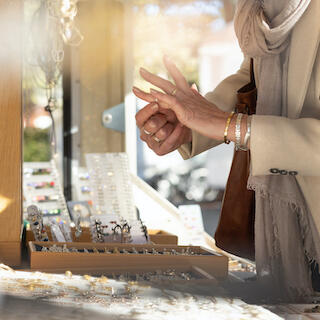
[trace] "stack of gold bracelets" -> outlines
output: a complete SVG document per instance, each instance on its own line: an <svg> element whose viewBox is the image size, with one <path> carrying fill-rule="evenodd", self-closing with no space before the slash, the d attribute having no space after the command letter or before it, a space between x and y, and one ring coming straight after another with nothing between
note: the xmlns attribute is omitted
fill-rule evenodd
<svg viewBox="0 0 320 320"><path fill-rule="evenodd" d="M237 113L236 123L235 130L235 137L236 139L235 144L235 148L238 152L238 150L247 151L248 149L248 144L251 134L251 119L249 116L247 119L247 130L245 135L243 144L241 144L241 127L243 114L241 113ZM226 144L230 144L230 140L227 138L228 134L228 130L233 117L235 113L236 112L232 111L229 116L226 122L226 125L224 133L224 141Z"/></svg>

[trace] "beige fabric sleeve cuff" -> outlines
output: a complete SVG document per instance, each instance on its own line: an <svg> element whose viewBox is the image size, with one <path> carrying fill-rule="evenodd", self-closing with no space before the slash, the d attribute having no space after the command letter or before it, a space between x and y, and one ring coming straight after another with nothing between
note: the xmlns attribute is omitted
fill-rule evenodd
<svg viewBox="0 0 320 320"><path fill-rule="evenodd" d="M183 158L185 160L193 157L211 148L220 144L221 142L217 141L201 135L194 131L192 131L192 141L193 142L182 145L178 150Z"/></svg>
<svg viewBox="0 0 320 320"><path fill-rule="evenodd" d="M275 116L252 115L252 123L250 143L251 159L251 169L254 176L271 174L270 169L284 170L288 172L296 171L298 175L307 176L320 176L320 120L308 118L296 119L291 119Z"/></svg>

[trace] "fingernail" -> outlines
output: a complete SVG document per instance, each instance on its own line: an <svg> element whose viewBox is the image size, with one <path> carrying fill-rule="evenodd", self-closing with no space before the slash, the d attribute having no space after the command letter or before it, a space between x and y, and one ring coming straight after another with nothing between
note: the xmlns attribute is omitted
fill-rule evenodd
<svg viewBox="0 0 320 320"><path fill-rule="evenodd" d="M142 67L140 68L140 72L144 73L148 73L148 71Z"/></svg>

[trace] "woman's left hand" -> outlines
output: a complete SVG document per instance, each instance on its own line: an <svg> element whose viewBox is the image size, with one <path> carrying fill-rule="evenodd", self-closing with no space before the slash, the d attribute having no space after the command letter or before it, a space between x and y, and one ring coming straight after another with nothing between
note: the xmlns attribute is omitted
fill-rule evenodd
<svg viewBox="0 0 320 320"><path fill-rule="evenodd" d="M215 105L206 99L193 88L190 88L189 85L184 77L172 61L167 56L164 59L165 66L172 77L176 85L172 84L171 82L149 72L141 67L140 72L141 76L147 81L166 92L164 93L151 89L150 91L151 95L167 108L173 110L180 122L187 127L205 136L219 141L223 141L225 126L229 113L222 111Z"/></svg>

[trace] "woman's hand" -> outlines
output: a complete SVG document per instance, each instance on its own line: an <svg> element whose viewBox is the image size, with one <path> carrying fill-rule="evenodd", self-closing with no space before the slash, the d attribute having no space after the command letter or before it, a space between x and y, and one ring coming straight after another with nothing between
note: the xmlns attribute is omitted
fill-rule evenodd
<svg viewBox="0 0 320 320"><path fill-rule="evenodd" d="M181 145L191 141L191 130L180 123L177 119L173 111L164 108L160 106L162 104L155 102L151 102L136 114L136 119L137 125L140 130L140 136L141 140L146 142L150 149L151 149L158 155L165 155L179 148ZM133 90L138 97L147 101L151 101L155 98L149 94L145 93L135 87Z"/></svg>
<svg viewBox="0 0 320 320"><path fill-rule="evenodd" d="M192 138L192 134L191 130L182 124L177 118L174 112L165 103L157 101L152 94L143 91L135 87L133 89L134 94L139 98L150 103L136 114L136 119L137 125L140 130L140 136L141 140L145 141L149 147L151 149L158 155L165 155L175 150L185 143L191 142Z"/></svg>
<svg viewBox="0 0 320 320"><path fill-rule="evenodd" d="M207 100L197 92L194 88L190 88L186 80L176 66L169 58L165 57L164 62L167 69L174 81L175 85L169 81L155 75L142 68L140 70L141 76L147 81L164 91L166 93L151 89L150 93L153 97L148 96L149 99L157 100L162 109L172 110L178 121L183 125L192 130L194 130L203 135L219 141L223 141L225 125L229 114L221 110L215 105ZM136 95L138 93L134 91Z"/></svg>

